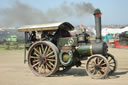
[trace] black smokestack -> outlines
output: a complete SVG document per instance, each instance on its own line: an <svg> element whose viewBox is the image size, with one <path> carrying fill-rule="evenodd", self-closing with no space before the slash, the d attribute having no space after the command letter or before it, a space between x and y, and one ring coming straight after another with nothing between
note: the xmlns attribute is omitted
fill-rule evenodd
<svg viewBox="0 0 128 85"><path fill-rule="evenodd" d="M96 35L96 39L97 41L101 41L102 40L101 31L101 11L99 9L95 9L94 13L95 19L95 23Z"/></svg>

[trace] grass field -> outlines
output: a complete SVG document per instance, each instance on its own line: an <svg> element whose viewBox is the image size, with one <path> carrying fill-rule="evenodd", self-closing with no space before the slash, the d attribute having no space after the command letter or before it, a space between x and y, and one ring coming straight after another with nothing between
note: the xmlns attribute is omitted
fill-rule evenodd
<svg viewBox="0 0 128 85"><path fill-rule="evenodd" d="M19 50L24 49L24 44L18 44L18 48L16 49L14 45L11 45L9 49L7 49L5 44L0 44L0 51L5 50Z"/></svg>

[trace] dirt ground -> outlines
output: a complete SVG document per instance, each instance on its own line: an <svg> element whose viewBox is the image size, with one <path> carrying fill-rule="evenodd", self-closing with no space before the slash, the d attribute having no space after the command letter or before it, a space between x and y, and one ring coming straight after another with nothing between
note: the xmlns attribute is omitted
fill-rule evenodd
<svg viewBox="0 0 128 85"><path fill-rule="evenodd" d="M110 76L106 79L91 79L87 74L84 68L85 67L74 68L69 71L68 72L64 74L59 76L49 77L38 77L33 74L28 67L28 65L23 63L24 51L22 50L1 50L0 48L0 85L128 85L128 49L114 49L110 48L109 51L109 53L113 54L116 58L118 62L118 68L114 75Z"/></svg>

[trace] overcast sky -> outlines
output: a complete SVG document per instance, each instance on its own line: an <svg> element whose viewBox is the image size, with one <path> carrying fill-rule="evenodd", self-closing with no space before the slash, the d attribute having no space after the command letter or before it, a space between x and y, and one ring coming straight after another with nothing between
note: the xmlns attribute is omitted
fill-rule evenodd
<svg viewBox="0 0 128 85"><path fill-rule="evenodd" d="M104 25L115 24L120 25L124 25L128 24L128 0L17 0L20 1L22 3L27 5L33 8L39 9L40 10L44 13L48 11L51 7L52 9L55 8L60 8L61 5L66 3L68 6L69 7L73 7L71 3L75 3L75 4L79 3L83 3L83 2L87 3L91 3L94 8L100 8L102 13L102 24ZM58 19L58 23L60 19L60 21L68 21L76 25L77 25L81 23L85 25L94 25L94 18L92 14L89 14L85 16L81 15L84 17L72 17L73 15L72 13L72 16L69 16L65 18L59 19ZM0 0L0 9L11 8L13 5L14 1L17 1L15 0ZM1 20L0 24L2 21L2 16L0 16L0 22ZM1 13L1 9L0 11ZM11 17L10 15L9 17ZM57 17L59 18L61 17ZM42 23L44 23L43 21Z"/></svg>

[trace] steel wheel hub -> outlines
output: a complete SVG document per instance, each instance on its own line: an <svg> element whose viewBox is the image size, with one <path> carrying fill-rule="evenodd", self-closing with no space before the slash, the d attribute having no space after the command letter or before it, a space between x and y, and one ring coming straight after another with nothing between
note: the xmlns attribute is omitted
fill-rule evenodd
<svg viewBox="0 0 128 85"><path fill-rule="evenodd" d="M100 70L100 65L98 64L96 64L95 67L96 70Z"/></svg>
<svg viewBox="0 0 128 85"><path fill-rule="evenodd" d="M42 61L42 63L45 59L45 57L44 56L40 56L40 61Z"/></svg>

